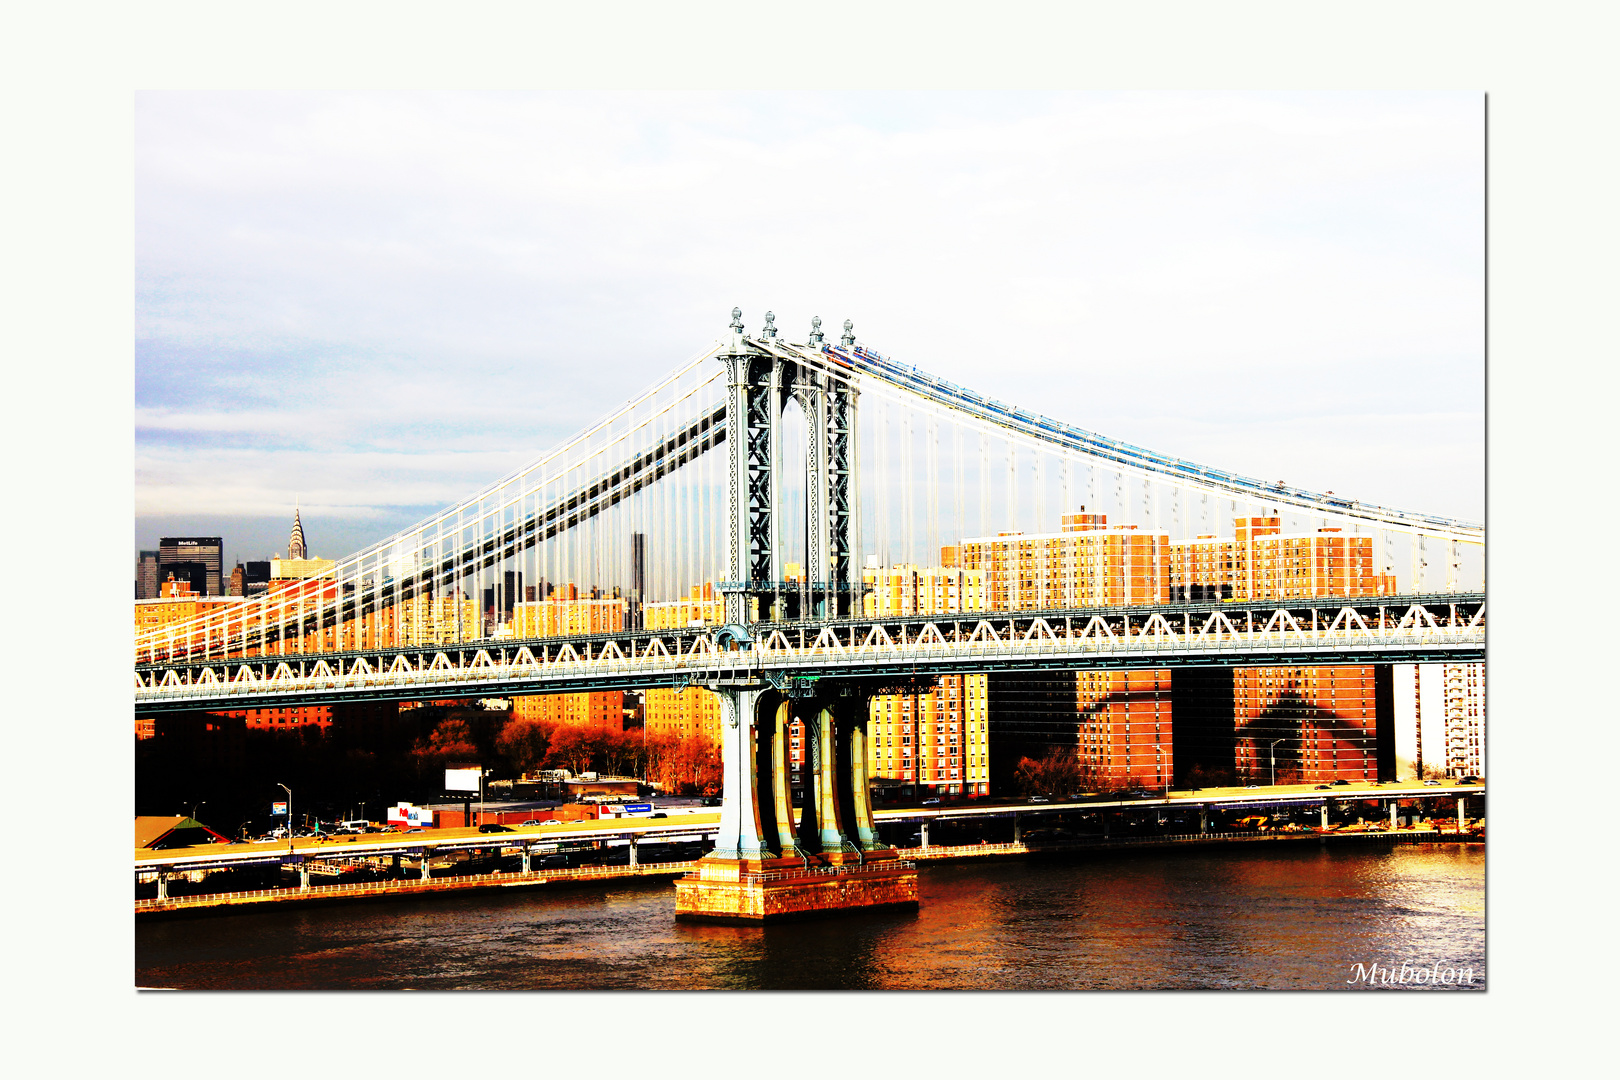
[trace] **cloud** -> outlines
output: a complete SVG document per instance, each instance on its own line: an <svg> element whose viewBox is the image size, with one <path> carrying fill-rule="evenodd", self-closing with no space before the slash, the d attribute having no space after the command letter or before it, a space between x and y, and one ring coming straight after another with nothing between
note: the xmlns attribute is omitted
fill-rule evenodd
<svg viewBox="0 0 1620 1080"><path fill-rule="evenodd" d="M137 474L137 505L178 513L219 500L252 507L322 471L298 452L320 453L335 481L330 505L358 515L443 492L446 503L602 414L712 341L736 302L756 328L766 307L796 340L816 313L831 327L852 316L861 339L881 351L981 391L1105 433L1223 467L1290 456L1271 418L1309 415L1325 473L1341 461L1370 500L1482 515L1480 472L1415 471L1370 451L1353 416L1483 415L1483 143L1479 95L891 94L149 94L137 98L137 451L158 464ZM1450 427L1448 458L1483 460L1482 424ZM263 477L250 494L236 490L245 471ZM450 491L484 462L492 471Z"/></svg>

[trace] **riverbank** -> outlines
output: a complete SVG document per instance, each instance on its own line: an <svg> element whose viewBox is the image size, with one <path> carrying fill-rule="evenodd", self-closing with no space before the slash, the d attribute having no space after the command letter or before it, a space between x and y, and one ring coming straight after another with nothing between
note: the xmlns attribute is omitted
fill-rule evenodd
<svg viewBox="0 0 1620 1080"><path fill-rule="evenodd" d="M272 907L311 906L512 889L628 884L640 880L653 884L678 878L694 870L695 861L627 866L599 866L520 872L500 872L422 879L414 878L316 886L215 893L135 901L135 916L140 920L181 916L216 915ZM955 845L933 845L899 850L903 859L919 862L1025 858L1135 849L1216 848L1233 845L1260 846L1407 844L1439 843L1484 845L1483 834L1432 829L1405 828L1389 831L1230 832Z"/></svg>

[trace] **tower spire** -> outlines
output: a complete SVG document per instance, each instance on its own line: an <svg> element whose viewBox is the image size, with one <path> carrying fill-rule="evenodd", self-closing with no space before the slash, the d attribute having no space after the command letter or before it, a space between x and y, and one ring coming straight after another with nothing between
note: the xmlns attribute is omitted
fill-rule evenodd
<svg viewBox="0 0 1620 1080"><path fill-rule="evenodd" d="M288 559L293 560L301 560L307 558L305 539L301 523L300 511L295 500L295 517L290 536L288 548Z"/></svg>

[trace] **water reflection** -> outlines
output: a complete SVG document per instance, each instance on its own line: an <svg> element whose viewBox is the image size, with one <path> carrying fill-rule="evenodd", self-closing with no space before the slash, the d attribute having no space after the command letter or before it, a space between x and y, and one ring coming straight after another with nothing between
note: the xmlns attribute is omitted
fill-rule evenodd
<svg viewBox="0 0 1620 1080"><path fill-rule="evenodd" d="M1263 854L1248 850L1100 853L1081 859L922 867L920 912L874 913L760 929L675 923L669 885L439 898L137 925L137 985L245 989L947 989L1344 988L1356 963L1471 965L1484 986L1484 852L1456 845L1355 852L1309 849Z"/></svg>

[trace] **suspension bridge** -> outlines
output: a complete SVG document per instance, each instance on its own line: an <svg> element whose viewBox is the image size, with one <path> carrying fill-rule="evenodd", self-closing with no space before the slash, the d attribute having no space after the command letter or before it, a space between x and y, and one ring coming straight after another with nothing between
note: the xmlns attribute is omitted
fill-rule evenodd
<svg viewBox="0 0 1620 1080"><path fill-rule="evenodd" d="M728 335L646 391L517 472L312 577L136 636L134 685L136 713L702 685L721 695L725 800L714 860L753 864L814 854L835 864L879 853L865 777L867 704L872 695L951 674L1049 669L1420 663L1484 660L1484 526L1263 481L1158 453L992 400L860 345L848 320L838 344L827 343L816 318L803 344L788 343L770 315L752 336L735 309ZM889 611L872 593L884 567L942 565L958 573L959 587L942 601ZM784 764L787 725L805 722L815 791L795 825ZM559 590L627 613L611 626L547 624L538 608ZM653 625L647 614L713 582L725 616L696 625ZM1231 544L1272 536L1275 553L1235 566ZM977 593L960 584L976 557Z"/></svg>

